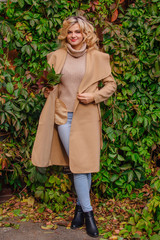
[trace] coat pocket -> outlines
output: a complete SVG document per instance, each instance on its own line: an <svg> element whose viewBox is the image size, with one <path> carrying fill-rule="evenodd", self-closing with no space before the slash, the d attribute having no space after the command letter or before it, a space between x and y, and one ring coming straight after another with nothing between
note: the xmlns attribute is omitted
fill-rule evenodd
<svg viewBox="0 0 160 240"><path fill-rule="evenodd" d="M62 125L66 123L67 121L67 113L68 113L66 105L58 98L56 98L55 105L55 111L54 120L55 124L60 125Z"/></svg>

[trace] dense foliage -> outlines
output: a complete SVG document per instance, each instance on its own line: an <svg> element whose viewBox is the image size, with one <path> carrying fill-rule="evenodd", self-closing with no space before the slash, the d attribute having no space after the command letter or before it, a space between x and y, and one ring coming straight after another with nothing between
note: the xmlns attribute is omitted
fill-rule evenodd
<svg viewBox="0 0 160 240"><path fill-rule="evenodd" d="M110 54L114 77L118 84L117 93L106 103L101 105L103 122L103 131L104 145L101 156L101 171L93 176L93 189L96 194L111 197L115 196L122 197L130 195L133 188L142 186L151 172L150 163L157 160L160 141L159 119L160 115L160 88L159 84L160 72L159 66L160 60L159 44L160 22L160 5L157 0L153 0L148 3L144 1L138 0L130 5L127 10L122 9L120 2L116 4L112 1L101 0L96 2L88 1L76 1L72 0L67 2L62 0L50 1L15 0L10 3L0 3L0 74L0 86L1 92L0 103L1 131L9 137L3 142L1 148L3 152L0 160L1 176L16 189L28 186L34 194L47 204L51 202L57 211L62 208L68 196L63 193L71 187L69 178L63 176L59 168L48 169L46 174L42 169L34 168L30 162L31 149L34 141L39 115L45 101L42 91L43 86L40 81L43 70L47 68L46 55L58 47L57 39L58 31L64 18L77 13L85 14L95 25L99 36L103 42L104 50ZM117 20L117 24L112 23L118 16L118 8L121 13ZM60 200L61 192L65 198ZM55 207L55 203L59 203L59 207ZM105 30L102 35L101 29Z"/></svg>
<svg viewBox="0 0 160 240"><path fill-rule="evenodd" d="M1 65L0 71L1 75L0 87L1 91L0 105L1 127L1 134L7 134L8 138L2 144L3 155L0 161L1 169L1 177L5 179L5 183L8 183L16 189L21 188L27 184L33 192L43 200L52 202L52 187L50 186L49 199L48 197L47 188L43 188L43 191L39 191L38 185L48 184L48 179L45 174L39 172L36 168L31 165L30 160L31 151L35 136L40 113L45 101L42 91L41 91L44 86L41 82L43 70L47 68L46 55L57 48L57 44L56 40L58 34L57 30L59 29L64 18L77 13L77 9L81 9L82 13L86 9L88 9L88 14L92 15L91 7L88 2L80 3L77 1L72 1L68 2L64 1L40 1L25 0L15 1L4 3L0 2L0 11L1 15L0 22L0 29L1 33L0 37L1 55L0 61ZM63 181L67 188L67 184L62 177L61 170L57 171L51 170L50 174L58 175L61 180L61 186ZM101 5L96 5L96 13L105 4ZM56 186L60 195L61 189L60 184Z"/></svg>
<svg viewBox="0 0 160 240"><path fill-rule="evenodd" d="M158 240L160 236L159 234L160 224L160 171L159 169L154 179L152 179L151 184L152 194L151 192L152 197L148 203L142 210L143 211L138 211L134 209L130 210L131 216L128 221L128 225L127 223L124 228L120 231L120 235L121 235L125 238L133 239L134 238L143 239Z"/></svg>
<svg viewBox="0 0 160 240"><path fill-rule="evenodd" d="M115 97L112 97L102 108L103 120L104 146L102 153L101 171L95 177L95 186L99 186L103 193L111 196L117 192L119 196L123 195L126 191L130 194L133 188L141 186L146 179L146 176L151 173L149 166L151 161L154 161L154 166L159 157L160 131L159 125L160 111L160 87L159 83L160 77L160 52L159 48L160 34L160 22L159 11L160 5L154 1L149 5L137 0L137 4L132 4L127 11L119 16L122 24L114 25L108 22L104 34L104 49L112 56L113 64L113 73L118 83L118 90Z"/></svg>
<svg viewBox="0 0 160 240"><path fill-rule="evenodd" d="M7 183L13 185L14 189L20 189L26 186L34 193L36 197L47 203L51 203L54 210L58 211L62 209L68 198L68 194L63 192L71 187L70 181L68 177L62 175L61 171L56 168L51 169L46 173L42 169L38 169L31 165L30 159L31 151L35 137L39 116L45 101L42 91L43 86L41 77L44 69L47 69L46 55L57 48L56 38L58 34L57 30L59 29L63 19L67 16L75 14L78 4L75 0L70 4L65 1L58 1L53 3L53 1L25 1L21 0L5 3L0 3L0 8L1 16L0 27L1 35L0 39L1 49L0 67L1 75L0 87L1 89L1 99L0 103L1 127L2 133L9 135L5 142L1 143L3 152L0 164L1 166L1 178ZM51 177L54 173L54 179Z"/></svg>

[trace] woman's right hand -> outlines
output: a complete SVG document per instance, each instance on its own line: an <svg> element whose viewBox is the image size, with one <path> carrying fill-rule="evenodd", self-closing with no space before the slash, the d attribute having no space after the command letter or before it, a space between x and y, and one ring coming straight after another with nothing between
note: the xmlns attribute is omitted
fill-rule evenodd
<svg viewBox="0 0 160 240"><path fill-rule="evenodd" d="M49 98L48 97L50 93L54 88L52 87L46 87L44 91L44 94L45 98Z"/></svg>

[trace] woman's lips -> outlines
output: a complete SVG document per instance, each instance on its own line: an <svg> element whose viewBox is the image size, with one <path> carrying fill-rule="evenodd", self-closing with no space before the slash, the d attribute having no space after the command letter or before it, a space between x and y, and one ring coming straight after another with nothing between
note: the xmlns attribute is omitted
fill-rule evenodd
<svg viewBox="0 0 160 240"><path fill-rule="evenodd" d="M74 42L78 39L71 39L72 42Z"/></svg>

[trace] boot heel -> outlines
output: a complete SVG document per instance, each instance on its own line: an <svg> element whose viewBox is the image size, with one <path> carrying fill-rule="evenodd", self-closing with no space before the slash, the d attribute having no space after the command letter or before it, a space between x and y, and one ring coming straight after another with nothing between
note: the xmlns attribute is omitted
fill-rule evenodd
<svg viewBox="0 0 160 240"><path fill-rule="evenodd" d="M74 229L82 227L84 223L84 214L82 209L81 206L77 205L76 205L74 218L73 219L71 225L71 229Z"/></svg>
<svg viewBox="0 0 160 240"><path fill-rule="evenodd" d="M99 236L98 228L97 228L93 213L93 211L89 211L91 212L86 212L84 213L85 217L86 230L88 235L95 238Z"/></svg>

